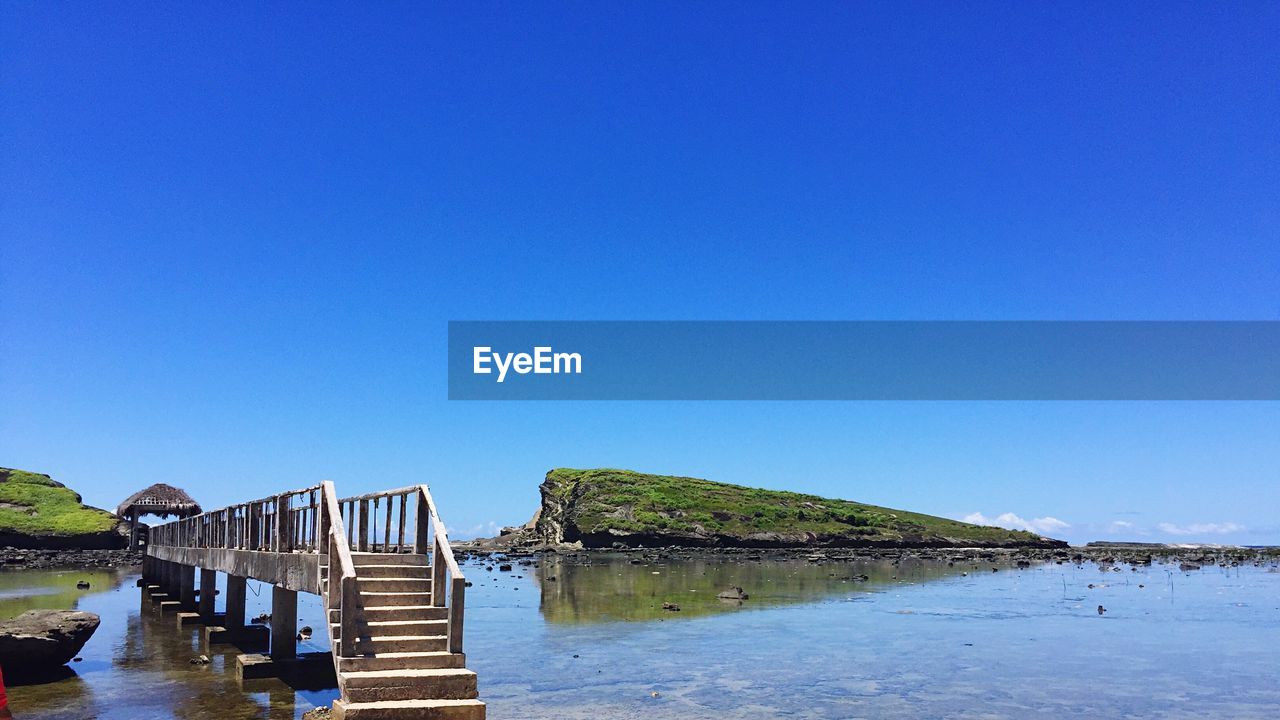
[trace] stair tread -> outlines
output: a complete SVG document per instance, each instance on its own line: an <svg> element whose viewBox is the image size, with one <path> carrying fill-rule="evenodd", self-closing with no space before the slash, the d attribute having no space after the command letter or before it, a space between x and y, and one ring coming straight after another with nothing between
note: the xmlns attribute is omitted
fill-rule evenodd
<svg viewBox="0 0 1280 720"><path fill-rule="evenodd" d="M481 706L485 704L481 701L476 699L456 700L432 699L420 699L416 700L375 701L363 702L353 702L341 701L346 710L359 709L384 709L407 708L456 707Z"/></svg>
<svg viewBox="0 0 1280 720"><path fill-rule="evenodd" d="M399 651L397 652L388 652L364 654L342 659L346 660L351 659L384 658L433 658L447 656L455 654L447 651Z"/></svg>
<svg viewBox="0 0 1280 720"><path fill-rule="evenodd" d="M443 619L438 620L399 620L377 621L367 621L366 624L372 627L387 627L403 625L447 625L448 621Z"/></svg>
<svg viewBox="0 0 1280 720"><path fill-rule="evenodd" d="M361 671L342 671L342 675L348 679L383 678L391 679L396 678L432 677L475 675L474 671L466 668L429 668L427 669L404 669Z"/></svg>

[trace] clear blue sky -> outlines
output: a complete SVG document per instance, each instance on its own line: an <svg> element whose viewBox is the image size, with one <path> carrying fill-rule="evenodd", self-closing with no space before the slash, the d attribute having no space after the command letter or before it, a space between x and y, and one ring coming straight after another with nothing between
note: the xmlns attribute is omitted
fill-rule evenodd
<svg viewBox="0 0 1280 720"><path fill-rule="evenodd" d="M951 516L1057 518L1056 536L1280 543L1280 403L449 403L445 398L445 323L451 319L1280 319L1280 7L1274 3L501 3L324 5L4 2L0 21L0 464L49 472L105 507L152 481L183 485L209 508L331 478L351 492L429 481L451 526L463 535L525 520L537 504L537 482L553 466L618 466L841 496Z"/></svg>

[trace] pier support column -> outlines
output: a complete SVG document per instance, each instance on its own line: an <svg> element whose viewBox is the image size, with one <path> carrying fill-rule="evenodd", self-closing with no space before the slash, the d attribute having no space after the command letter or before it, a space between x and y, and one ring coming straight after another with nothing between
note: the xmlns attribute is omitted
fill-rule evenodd
<svg viewBox="0 0 1280 720"><path fill-rule="evenodd" d="M276 586L272 590L271 634L270 655L274 661L296 659L297 607L297 592Z"/></svg>
<svg viewBox="0 0 1280 720"><path fill-rule="evenodd" d="M237 629L245 627L246 591L246 577L227 574L225 609L226 617L224 625L227 629Z"/></svg>
<svg viewBox="0 0 1280 720"><path fill-rule="evenodd" d="M164 593L172 597L176 597L178 588L177 575L177 568L176 564L169 561L161 561L161 583Z"/></svg>
<svg viewBox="0 0 1280 720"><path fill-rule="evenodd" d="M198 611L203 622L208 623L212 620L214 613L216 593L216 571L210 569L200 568L200 593L198 605Z"/></svg>
<svg viewBox="0 0 1280 720"><path fill-rule="evenodd" d="M179 585L178 598L180 605L183 609L192 609L196 606L194 593L195 587L195 567L193 566L178 564Z"/></svg>

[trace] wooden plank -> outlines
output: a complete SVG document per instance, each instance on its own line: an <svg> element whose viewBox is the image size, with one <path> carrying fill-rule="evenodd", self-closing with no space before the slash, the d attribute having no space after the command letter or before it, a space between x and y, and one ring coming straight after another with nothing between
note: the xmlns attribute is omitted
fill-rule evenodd
<svg viewBox="0 0 1280 720"><path fill-rule="evenodd" d="M386 497L386 514L384 526L384 535L383 552L390 552L391 525L392 517L392 511L393 497Z"/></svg>
<svg viewBox="0 0 1280 720"><path fill-rule="evenodd" d="M358 542L358 551L363 552L368 552L369 544L369 534L368 530L369 512L369 500L359 500L359 519Z"/></svg>
<svg viewBox="0 0 1280 720"><path fill-rule="evenodd" d="M292 543L290 509L290 503L289 496L277 496L275 504L277 522L275 542L275 551L282 553L292 552Z"/></svg>
<svg viewBox="0 0 1280 720"><path fill-rule="evenodd" d="M405 545L406 515L406 510L409 499L409 494L400 495L400 507L398 527L398 536L397 551L402 553Z"/></svg>

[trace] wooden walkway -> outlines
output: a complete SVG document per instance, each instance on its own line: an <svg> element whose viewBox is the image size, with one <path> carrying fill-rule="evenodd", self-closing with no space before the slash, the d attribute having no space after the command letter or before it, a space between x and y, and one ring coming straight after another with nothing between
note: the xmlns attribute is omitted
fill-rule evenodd
<svg viewBox="0 0 1280 720"><path fill-rule="evenodd" d="M229 507L152 527L146 551L143 584L155 603L204 625L207 639L236 641L266 633L245 624L245 583L248 577L273 585L269 656L240 656L237 664L242 674L279 672L296 662L297 592L321 594L328 616L332 661L341 696L334 704L335 717L357 720L416 718L427 720L484 720L486 707L477 698L476 674L464 667L463 638L466 581L452 554L446 531L425 484L339 499L331 481L319 485ZM214 589L218 572L227 573L225 613L214 613ZM194 588L197 568L202 592Z"/></svg>

